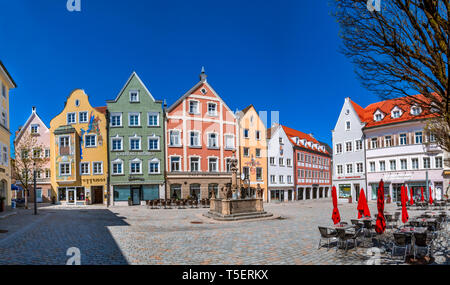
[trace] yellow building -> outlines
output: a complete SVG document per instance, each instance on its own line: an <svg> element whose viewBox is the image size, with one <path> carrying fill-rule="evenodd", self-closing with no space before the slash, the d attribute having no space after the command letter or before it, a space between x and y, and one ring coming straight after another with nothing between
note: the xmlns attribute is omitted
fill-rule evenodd
<svg viewBox="0 0 450 285"><path fill-rule="evenodd" d="M10 139L9 104L9 91L12 89L17 87L14 81L1 61L0 62L0 106L1 110L0 119L0 198L4 198L4 202L0 200L4 205L7 210L11 205L11 179L10 156Z"/></svg>
<svg viewBox="0 0 450 285"><path fill-rule="evenodd" d="M107 152L106 107L93 108L90 104L87 96L83 90L77 89L72 92L67 100L63 111L50 121L50 127L51 179L52 186L56 193L57 201L62 204L84 205L89 204L102 204L107 202L106 198L108 169Z"/></svg>
<svg viewBox="0 0 450 285"><path fill-rule="evenodd" d="M240 167L241 179L244 178L242 182L245 186L245 183L249 183L250 188L256 188L258 183L263 190L263 199L267 202L268 195L267 188L267 143L266 138L267 134L265 125L252 104L238 114L239 122L239 141Z"/></svg>

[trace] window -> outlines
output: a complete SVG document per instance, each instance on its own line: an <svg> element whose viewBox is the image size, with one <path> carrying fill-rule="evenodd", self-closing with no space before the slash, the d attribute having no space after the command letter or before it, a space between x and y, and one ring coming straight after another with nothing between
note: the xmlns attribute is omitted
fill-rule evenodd
<svg viewBox="0 0 450 285"><path fill-rule="evenodd" d="M429 134L429 140L428 138L429 142L435 143L433 142L436 142L436 138L435 134Z"/></svg>
<svg viewBox="0 0 450 285"><path fill-rule="evenodd" d="M395 171L396 169L396 161L394 160L390 160L390 169L391 171Z"/></svg>
<svg viewBox="0 0 450 285"><path fill-rule="evenodd" d="M51 176L50 169L45 169L45 178L50 178Z"/></svg>
<svg viewBox="0 0 450 285"><path fill-rule="evenodd" d="M385 147L391 147L392 145L392 137L390 136L385 136Z"/></svg>
<svg viewBox="0 0 450 285"><path fill-rule="evenodd" d="M117 160L112 163L113 175L118 175L123 174L123 161L119 160Z"/></svg>
<svg viewBox="0 0 450 285"><path fill-rule="evenodd" d="M218 161L217 158L209 158L209 172L216 172L218 171L217 162Z"/></svg>
<svg viewBox="0 0 450 285"><path fill-rule="evenodd" d="M421 111L420 107L414 106L411 108L411 114L414 115L418 115L422 112Z"/></svg>
<svg viewBox="0 0 450 285"><path fill-rule="evenodd" d="M352 142L346 142L346 152L351 152L352 150Z"/></svg>
<svg viewBox="0 0 450 285"><path fill-rule="evenodd" d="M231 160L232 159L228 158L226 160L226 170L227 172L231 172Z"/></svg>
<svg viewBox="0 0 450 285"><path fill-rule="evenodd" d="M337 165L337 174L343 174L343 166L341 165Z"/></svg>
<svg viewBox="0 0 450 285"><path fill-rule="evenodd" d="M232 135L226 135L224 136L225 138L225 148L228 149L234 149L235 145L234 147L234 136Z"/></svg>
<svg viewBox="0 0 450 285"><path fill-rule="evenodd" d="M289 168L290 167L292 166L291 159L286 159L286 164Z"/></svg>
<svg viewBox="0 0 450 285"><path fill-rule="evenodd" d="M140 113L130 113L129 116L129 124L127 124L131 127L135 127L140 126Z"/></svg>
<svg viewBox="0 0 450 285"><path fill-rule="evenodd" d="M110 121L111 127L118 127L122 126L122 114L120 113L111 113L111 123Z"/></svg>
<svg viewBox="0 0 450 285"><path fill-rule="evenodd" d="M31 129L30 130L31 134L38 134L39 132L39 125L31 125Z"/></svg>
<svg viewBox="0 0 450 285"><path fill-rule="evenodd" d="M407 170L407 161L406 159L402 159L400 160L401 164L401 170Z"/></svg>
<svg viewBox="0 0 450 285"><path fill-rule="evenodd" d="M81 175L89 175L90 173L90 168L89 170L90 163L88 162L84 162L80 163L80 171Z"/></svg>
<svg viewBox="0 0 450 285"><path fill-rule="evenodd" d="M171 171L176 172L176 171L180 171L180 157L172 157L170 158L171 166Z"/></svg>
<svg viewBox="0 0 450 285"><path fill-rule="evenodd" d="M285 176L281 175L279 177L279 182L280 184L284 184L284 177Z"/></svg>
<svg viewBox="0 0 450 285"><path fill-rule="evenodd" d="M338 143L340 144L336 144L336 153L338 154L342 153L342 144Z"/></svg>
<svg viewBox="0 0 450 285"><path fill-rule="evenodd" d="M280 166L284 166L284 159L283 158L279 158L279 164Z"/></svg>
<svg viewBox="0 0 450 285"><path fill-rule="evenodd" d="M49 158L50 156L50 149L45 149L45 158Z"/></svg>
<svg viewBox="0 0 450 285"><path fill-rule="evenodd" d="M356 140L355 143L356 151L361 150L362 150L362 144L363 146L362 140Z"/></svg>
<svg viewBox="0 0 450 285"><path fill-rule="evenodd" d="M149 137L148 140L148 149L151 150L159 150L159 137Z"/></svg>
<svg viewBox="0 0 450 285"><path fill-rule="evenodd" d="M346 121L346 130L350 130L351 128L351 122L350 121Z"/></svg>
<svg viewBox="0 0 450 285"><path fill-rule="evenodd" d="M431 167L430 158L428 157L424 157L423 160L423 168L427 169Z"/></svg>
<svg viewBox="0 0 450 285"><path fill-rule="evenodd" d="M375 172L376 171L375 166L375 162L370 162L370 170L371 172Z"/></svg>
<svg viewBox="0 0 450 285"><path fill-rule="evenodd" d="M262 169L263 168L257 167L256 170L256 180L263 180Z"/></svg>
<svg viewBox="0 0 450 285"><path fill-rule="evenodd" d="M70 176L71 174L70 163L61 163L60 162L59 167L60 176Z"/></svg>
<svg viewBox="0 0 450 285"><path fill-rule="evenodd" d="M398 118L400 117L400 111L398 110L394 110L392 113L392 118L395 118L393 119Z"/></svg>
<svg viewBox="0 0 450 285"><path fill-rule="evenodd" d="M385 165L386 167L385 161L379 161L380 172L381 171L385 171Z"/></svg>
<svg viewBox="0 0 450 285"><path fill-rule="evenodd" d="M196 172L200 171L200 159L197 157L191 157L190 160L190 168L191 172Z"/></svg>
<svg viewBox="0 0 450 285"><path fill-rule="evenodd" d="M249 148L245 147L243 149L243 153L245 157L249 157Z"/></svg>
<svg viewBox="0 0 450 285"><path fill-rule="evenodd" d="M170 138L169 138L171 147L172 146L179 146L181 145L180 141L180 131L176 130L172 130L168 133L170 133Z"/></svg>
<svg viewBox="0 0 450 285"><path fill-rule="evenodd" d="M244 129L244 133L242 134L244 134L244 138L249 138L249 129Z"/></svg>
<svg viewBox="0 0 450 285"><path fill-rule="evenodd" d="M213 133L209 133L211 134L208 134L208 147L211 148L218 148L218 143L217 134Z"/></svg>
<svg viewBox="0 0 450 285"><path fill-rule="evenodd" d="M293 176L289 175L287 177L287 183L290 184L292 183L292 177Z"/></svg>
<svg viewBox="0 0 450 285"><path fill-rule="evenodd" d="M418 169L419 167L418 159L417 158L413 158L412 161L412 169Z"/></svg>
<svg viewBox="0 0 450 285"><path fill-rule="evenodd" d="M256 158L260 158L261 156L261 149L257 148L255 151L255 154Z"/></svg>
<svg viewBox="0 0 450 285"><path fill-rule="evenodd" d="M130 174L142 174L142 171L141 166L142 162L138 159L134 160L133 159L130 163Z"/></svg>
<svg viewBox="0 0 450 285"><path fill-rule="evenodd" d="M33 149L33 158L40 158L41 156L41 150L39 149Z"/></svg>
<svg viewBox="0 0 450 285"><path fill-rule="evenodd" d="M376 114L375 117L375 121L381 121L382 119L382 115L380 114Z"/></svg>
<svg viewBox="0 0 450 285"><path fill-rule="evenodd" d="M139 102L139 91L135 90L133 90L129 92L130 102L135 103L135 102Z"/></svg>
<svg viewBox="0 0 450 285"><path fill-rule="evenodd" d="M423 141L422 136L422 132L415 132L415 144L422 144Z"/></svg>
<svg viewBox="0 0 450 285"><path fill-rule="evenodd" d="M270 175L270 181L273 185L274 184L276 183L276 179L275 175Z"/></svg>
<svg viewBox="0 0 450 285"><path fill-rule="evenodd" d="M356 164L357 168L357 173L363 173L364 171L363 163L358 163Z"/></svg>
<svg viewBox="0 0 450 285"><path fill-rule="evenodd" d="M443 162L442 157L436 157L435 160L435 167L438 168L442 168L443 166Z"/></svg>
<svg viewBox="0 0 450 285"><path fill-rule="evenodd" d="M283 139L281 136L279 139L279 144L283 145L284 144Z"/></svg>
<svg viewBox="0 0 450 285"><path fill-rule="evenodd" d="M159 160L153 160L149 162L149 173L152 174L159 174L160 172L160 164Z"/></svg>
<svg viewBox="0 0 450 285"><path fill-rule="evenodd" d="M400 134L400 139L399 144L402 145L406 145L407 143L407 135L405 134Z"/></svg>
<svg viewBox="0 0 450 285"><path fill-rule="evenodd" d="M96 143L97 137L96 135L85 135L85 147L96 147Z"/></svg>
<svg viewBox="0 0 450 285"><path fill-rule="evenodd" d="M260 140L260 131L256 131L255 134L256 140Z"/></svg>
<svg viewBox="0 0 450 285"><path fill-rule="evenodd" d="M378 148L378 139L376 138L372 138L371 141L371 148Z"/></svg>
<svg viewBox="0 0 450 285"><path fill-rule="evenodd" d="M121 138L113 138L112 141L112 150L115 151L122 151L123 149L123 139Z"/></svg>
<svg viewBox="0 0 450 285"><path fill-rule="evenodd" d="M199 102L197 101L189 101L189 113L192 114L197 114L201 113L199 111Z"/></svg>
<svg viewBox="0 0 450 285"><path fill-rule="evenodd" d="M159 113L148 113L148 126L159 126Z"/></svg>
<svg viewBox="0 0 450 285"><path fill-rule="evenodd" d="M215 103L208 103L208 115L211 116L217 116L217 104Z"/></svg>
<svg viewBox="0 0 450 285"><path fill-rule="evenodd" d="M94 175L98 175L103 174L103 162L93 162L93 173Z"/></svg>
<svg viewBox="0 0 450 285"><path fill-rule="evenodd" d="M243 167L243 173L245 178L243 179L250 179L250 171L249 167Z"/></svg>
<svg viewBox="0 0 450 285"><path fill-rule="evenodd" d="M73 124L77 123L76 122L76 113L68 113L67 116L67 123L68 125Z"/></svg>
<svg viewBox="0 0 450 285"><path fill-rule="evenodd" d="M347 164L346 167L346 173L348 174L352 174L353 172L353 165L351 164Z"/></svg>
<svg viewBox="0 0 450 285"><path fill-rule="evenodd" d="M6 87L1 81L0 83L2 86L1 90L2 88L2 96L6 98Z"/></svg>
<svg viewBox="0 0 450 285"><path fill-rule="evenodd" d="M197 131L191 131L190 134L190 146L193 147L200 147L200 133Z"/></svg>
<svg viewBox="0 0 450 285"><path fill-rule="evenodd" d="M88 123L88 112L79 112L79 123Z"/></svg>
<svg viewBox="0 0 450 285"><path fill-rule="evenodd" d="M273 165L271 166L275 165L275 158L274 157L270 157L269 159L270 163L270 165Z"/></svg>
<svg viewBox="0 0 450 285"><path fill-rule="evenodd" d="M133 138L130 138L130 150L141 150L141 138L137 137Z"/></svg>

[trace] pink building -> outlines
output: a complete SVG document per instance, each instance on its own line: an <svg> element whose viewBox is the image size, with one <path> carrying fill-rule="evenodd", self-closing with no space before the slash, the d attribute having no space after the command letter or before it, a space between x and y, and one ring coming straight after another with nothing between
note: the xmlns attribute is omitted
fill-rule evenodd
<svg viewBox="0 0 450 285"><path fill-rule="evenodd" d="M41 170L37 172L37 181L36 185L37 201L38 203L45 202L51 202L52 193L52 189L50 179L51 175L50 170L50 132L46 125L38 115L34 106L32 112L30 116L22 127L16 132L16 137L14 141L15 148L23 138L26 133L30 134L36 138L38 145L43 145L44 149L41 155L46 158L48 158L48 162L43 166ZM33 192L34 191L30 191L29 202L34 201ZM15 183L20 186L20 180ZM20 198L20 194L18 198Z"/></svg>

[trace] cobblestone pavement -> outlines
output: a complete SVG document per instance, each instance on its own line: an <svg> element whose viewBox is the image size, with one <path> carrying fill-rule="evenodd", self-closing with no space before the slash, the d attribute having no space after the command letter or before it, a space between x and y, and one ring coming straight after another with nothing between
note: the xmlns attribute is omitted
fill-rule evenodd
<svg viewBox="0 0 450 285"><path fill-rule="evenodd" d="M65 264L68 258L66 252L69 247L78 247L81 252L81 264L88 264L232 264L259 265L270 264L368 264L372 263L389 264L403 264L401 253L392 260L390 256L390 248L384 247L379 255L371 248L376 241L368 239L356 248L350 247L347 251L324 247L317 249L319 238L318 225L331 225L332 202L328 200L302 201L278 204L265 204L265 210L275 214L278 219L243 222L220 222L212 221L202 216L208 209L149 209L145 206L129 207L112 207L92 206L80 208L72 208L57 206L44 206L40 208L38 217L33 215L31 210L18 210L18 214L0 221L0 230L7 230L7 233L0 233L0 264ZM448 235L436 242L434 264L449 264ZM339 204L342 221L349 221L357 215L356 204ZM397 207L393 204L386 204L386 211L394 212ZM376 214L376 203L368 203L372 214ZM415 211L410 211L410 218L419 214Z"/></svg>

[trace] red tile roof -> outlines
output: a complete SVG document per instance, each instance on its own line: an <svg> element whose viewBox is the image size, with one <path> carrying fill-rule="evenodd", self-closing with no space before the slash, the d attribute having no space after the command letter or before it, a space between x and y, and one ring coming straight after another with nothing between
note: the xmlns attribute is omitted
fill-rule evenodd
<svg viewBox="0 0 450 285"><path fill-rule="evenodd" d="M293 139L293 138L298 137L300 140L305 139L305 140L325 147L313 137L312 136L296 130L285 126L281 126L286 134L293 145L296 146L303 148L312 150L326 154L329 154L327 150L322 150L316 149L307 145L304 145L300 143L297 144Z"/></svg>
<svg viewBox="0 0 450 285"><path fill-rule="evenodd" d="M101 106L103 107L94 107L94 109L101 113L106 114L107 107L105 106Z"/></svg>
<svg viewBox="0 0 450 285"><path fill-rule="evenodd" d="M430 110L423 108L419 115L411 115L411 108L414 104L411 98L406 97L402 97L378 102L371 104L364 109L363 110L363 114L361 114L361 110L357 111L358 115L362 118L362 121L366 123L366 128L385 125L395 123L405 122L407 121L419 119L430 118L436 116L436 115L430 112ZM391 112L396 106L401 109L402 113L399 118L391 118ZM383 119L379 121L375 121L374 115L377 110L381 111L384 115ZM418 95L414 95L417 99L425 102L429 102L429 99L420 94ZM357 105L352 102L354 105L359 106Z"/></svg>
<svg viewBox="0 0 450 285"><path fill-rule="evenodd" d="M351 100L350 101L351 103L356 112L359 117L361 121L364 121L364 112L365 114L364 108L363 108Z"/></svg>

